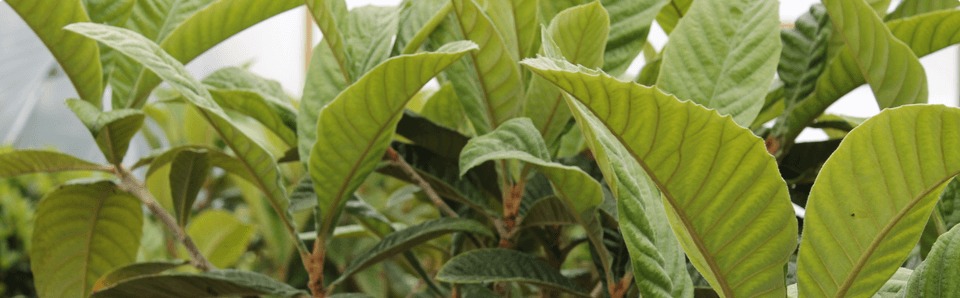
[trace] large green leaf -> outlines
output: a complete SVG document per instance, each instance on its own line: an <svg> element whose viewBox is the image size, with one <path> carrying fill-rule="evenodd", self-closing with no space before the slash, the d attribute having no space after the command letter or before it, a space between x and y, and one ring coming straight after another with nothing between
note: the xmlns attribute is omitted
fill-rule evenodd
<svg viewBox="0 0 960 298"><path fill-rule="evenodd" d="M201 253L214 265L221 268L233 266L247 250L247 246L254 235L254 227L241 221L232 213L220 210L211 210L200 213L192 220L186 232L195 242Z"/></svg>
<svg viewBox="0 0 960 298"><path fill-rule="evenodd" d="M916 244L941 191L948 181L960 172L960 155L954 149L960 142L960 110L938 106L906 106L899 108L886 110L852 130L823 166L809 196L798 261L799 290L801 294L817 296L862 296L872 294L893 274Z"/></svg>
<svg viewBox="0 0 960 298"><path fill-rule="evenodd" d="M525 58L533 54L536 50L534 46L539 28L538 13L538 5L540 0L489 0L484 2L487 6L486 12L502 37L510 55L515 59L520 59Z"/></svg>
<svg viewBox="0 0 960 298"><path fill-rule="evenodd" d="M796 245L796 223L786 186L778 173L775 160L766 153L762 141L730 119L689 101L681 101L656 89L618 80L602 73L550 58L526 59L523 64L570 94L583 104L615 138L623 144L632 160L636 160L660 191L673 229L693 264L722 296L747 296L765 293L783 293L785 286L783 268Z"/></svg>
<svg viewBox="0 0 960 298"><path fill-rule="evenodd" d="M296 235L296 229L288 211L288 203L278 167L273 156L233 124L220 107L216 105L210 94L202 84L188 74L184 66L149 40L129 30L102 25L85 23L70 25L68 29L85 35L115 49L119 52L138 61L162 78L195 106L221 137L224 142L235 154L253 184L265 194L271 206L277 213L291 235ZM302 242L297 242L300 253L305 253L306 249Z"/></svg>
<svg viewBox="0 0 960 298"><path fill-rule="evenodd" d="M889 20L913 16L936 11L949 9L957 7L960 3L958 1L948 0L903 0L894 11L886 16L886 19Z"/></svg>
<svg viewBox="0 0 960 298"><path fill-rule="evenodd" d="M316 124L317 142L313 145L308 164L315 189L326 190L318 194L318 205L321 209L320 219L321 237L332 231L344 203L375 168L388 146L402 111L407 102L425 84L446 67L476 47L470 42L458 42L446 46L433 53L423 53L393 58L379 65L341 93L321 111ZM358 112L365 116L357 117Z"/></svg>
<svg viewBox="0 0 960 298"><path fill-rule="evenodd" d="M31 266L38 295L45 297L87 297L99 277L117 268L135 262L139 248L143 221L143 214L138 200L120 191L109 181L89 184L68 185L48 194L41 200L36 213L36 220L30 252Z"/></svg>
<svg viewBox="0 0 960 298"><path fill-rule="evenodd" d="M749 126L763 106L765 95L776 69L781 49L779 34L778 2L770 0L706 1L694 1L684 22L680 22L670 37L670 41L664 50L658 82L660 88L681 98L690 100L719 111L721 115L731 115L740 126Z"/></svg>
<svg viewBox="0 0 960 298"><path fill-rule="evenodd" d="M459 284L514 281L539 285L558 289L579 296L587 297L586 293L570 280L564 276L558 271L545 262L532 255L513 250L499 249L481 249L467 252L450 259L440 270L437 275L437 279L441 281Z"/></svg>
<svg viewBox="0 0 960 298"><path fill-rule="evenodd" d="M954 228L940 236L924 262L914 271L907 284L905 291L905 297L949 297L960 292L960 228Z"/></svg>
<svg viewBox="0 0 960 298"><path fill-rule="evenodd" d="M325 45L330 42L330 38L325 38L315 48L307 70L305 85L299 107L297 118L298 153L304 165L308 159L311 149L316 140L316 129L317 117L322 109L339 94L349 83L338 66L336 58L330 48Z"/></svg>
<svg viewBox="0 0 960 298"><path fill-rule="evenodd" d="M430 240L447 234L461 232L492 237L493 233L485 226L473 220L453 218L442 218L429 221L388 234L376 245L353 260L334 283L345 279L351 275L369 266L395 255L409 250L413 247Z"/></svg>
<svg viewBox="0 0 960 298"><path fill-rule="evenodd" d="M290 105L287 96L278 82L260 77L246 70L235 67L226 67L215 72L202 81L208 87L213 98L223 109L235 111L254 119L282 139L287 144L294 147L297 143L296 128L296 112Z"/></svg>
<svg viewBox="0 0 960 298"><path fill-rule="evenodd" d="M792 108L786 111L775 127L774 132L781 142L791 142L808 125L821 115L825 110L842 96L865 83L849 47L845 46L838 50L839 54L829 62L822 75L818 78L814 92ZM887 24L894 37L907 44L917 56L924 56L951 45L960 42L960 11L942 11L893 21Z"/></svg>
<svg viewBox="0 0 960 298"><path fill-rule="evenodd" d="M664 6L668 4L670 0L643 0L639 1L633 0L603 0L603 7L610 13L610 35L606 43L603 59L603 70L611 75L618 76L623 74L640 53L645 43L653 21ZM559 38L555 33L554 37L559 42ZM593 66L583 64L592 68Z"/></svg>
<svg viewBox="0 0 960 298"><path fill-rule="evenodd" d="M473 0L452 0L454 5L454 11L459 21L459 25L462 35L479 45L479 50L470 54L470 66L475 70L471 73L467 72L462 74L479 83L479 93L469 93L457 92L460 99L478 134L486 133L519 113L522 106L523 92L520 72L515 60L511 59L511 54L504 41L491 20Z"/></svg>
<svg viewBox="0 0 960 298"><path fill-rule="evenodd" d="M804 98L814 90L817 79L823 71L827 61L827 46L830 39L831 28L829 18L824 7L820 5L813 5L807 13L802 15L795 23L795 28L781 31L781 39L784 46L778 66L778 75L784 86L784 98L791 107L795 102Z"/></svg>
<svg viewBox="0 0 960 298"><path fill-rule="evenodd" d="M178 224L182 227L186 226L188 220L192 210L193 205L200 191L204 185L211 166L208 160L208 156L207 151L183 150L175 154L171 164L169 176L168 175L172 201Z"/></svg>
<svg viewBox="0 0 960 298"><path fill-rule="evenodd" d="M604 8L597 2L566 9L555 16L544 33L542 45L546 49L555 47L550 43L551 39L562 56L573 63L595 68L603 65L604 57L604 50L603 46L607 41L607 36L610 31L610 20ZM569 110L562 101L562 93L554 86L538 77L534 77L530 84L524 105L524 115L531 119L549 146L554 144L563 132L570 117Z"/></svg>
<svg viewBox="0 0 960 298"><path fill-rule="evenodd" d="M93 293L92 297L139 297L147 293L156 298L167 297L171 298L184 297L254 296L265 295L280 297L293 297L307 295L302 291L258 273L248 271L232 270L218 270L199 274L179 273L141 276L124 280L115 285Z"/></svg>
<svg viewBox="0 0 960 298"><path fill-rule="evenodd" d="M120 164L122 161L129 147L130 141L143 125L145 116L141 111L128 109L113 110L105 112L101 112L99 108L87 102L79 100L72 99L67 101L67 104L92 134L98 146L108 161L114 164Z"/></svg>
<svg viewBox="0 0 960 298"><path fill-rule="evenodd" d="M6 1L38 36L48 48L69 77L81 98L97 107L102 106L103 76L100 61L100 51L95 41L86 39L79 35L63 30L64 26L73 23L91 21L86 12L81 0L49 1L25 0L11 0Z"/></svg>
<svg viewBox="0 0 960 298"><path fill-rule="evenodd" d="M8 178L21 175L35 173L70 171L90 171L113 172L113 168L109 166L100 165L74 157L70 155L52 151L36 150L18 150L0 154L0 178Z"/></svg>
<svg viewBox="0 0 960 298"><path fill-rule="evenodd" d="M914 103L925 103L928 95L926 74L916 55L909 46L895 37L872 8L863 0L826 0L824 4L836 31L842 36L864 78L870 85L881 109Z"/></svg>

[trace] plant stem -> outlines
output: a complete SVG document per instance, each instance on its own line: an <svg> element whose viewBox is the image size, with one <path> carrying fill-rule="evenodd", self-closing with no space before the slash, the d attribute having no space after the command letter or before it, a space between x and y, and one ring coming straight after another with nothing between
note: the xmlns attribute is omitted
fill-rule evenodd
<svg viewBox="0 0 960 298"><path fill-rule="evenodd" d="M147 189L143 183L136 178L127 170L122 167L116 166L116 173L121 179L120 188L132 194L136 197L174 234L175 238L181 242L186 249L190 257L192 265L202 271L208 271L217 268L204 257L189 235L179 226L174 218L161 206Z"/></svg>

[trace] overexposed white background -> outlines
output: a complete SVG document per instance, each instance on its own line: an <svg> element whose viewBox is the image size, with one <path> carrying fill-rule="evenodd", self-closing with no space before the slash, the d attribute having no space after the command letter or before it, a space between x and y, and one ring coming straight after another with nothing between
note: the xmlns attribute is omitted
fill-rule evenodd
<svg viewBox="0 0 960 298"><path fill-rule="evenodd" d="M76 96L69 82L62 74L54 71L56 62L36 37L6 4L0 2L0 144L10 144L20 148L33 148L52 147L92 159L101 160L95 146L80 124L63 103L63 99ZM222 67L249 63L251 71L280 82L288 93L297 97L301 94L305 75L304 66L306 35L306 10L302 7L288 11L263 22L223 42L187 65L192 74L201 78ZM930 102L956 106L960 97L957 46L951 47L920 59L927 71L930 90ZM867 117L879 112L870 89L862 85L828 109L828 113ZM818 0L785 0L780 3L781 22L791 23ZM366 5L396 6L401 0L346 0L350 8ZM666 43L666 35L656 26L648 39L659 49ZM817 140L826 137L818 131L808 129L800 137L801 141ZM643 62L641 57L627 72L636 74ZM322 34L313 26L313 44L319 43ZM143 152L143 143L135 144L133 151ZM900 2L895 0L891 5L891 9Z"/></svg>

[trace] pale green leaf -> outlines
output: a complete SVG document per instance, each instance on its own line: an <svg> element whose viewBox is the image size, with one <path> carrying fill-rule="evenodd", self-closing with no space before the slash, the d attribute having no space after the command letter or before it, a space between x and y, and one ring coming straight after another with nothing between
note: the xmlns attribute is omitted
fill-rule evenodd
<svg viewBox="0 0 960 298"><path fill-rule="evenodd" d="M373 247L355 258L343 272L334 284L345 279L355 273L399 253L405 252L418 245L447 234L461 232L491 237L493 233L485 226L473 220L452 218L442 218L425 222L388 234Z"/></svg>
<svg viewBox="0 0 960 298"><path fill-rule="evenodd" d="M416 52L423 44L424 40L447 16L452 8L452 5L449 0L404 0L400 5L401 9L399 13L399 21L396 40L394 46L394 53L411 54Z"/></svg>
<svg viewBox="0 0 960 298"><path fill-rule="evenodd" d="M168 177L171 191L171 196L177 222L182 227L186 225L191 213L193 205L200 191L204 185L211 166L208 160L208 155L206 151L183 150L175 154L171 164L170 172Z"/></svg>
<svg viewBox="0 0 960 298"><path fill-rule="evenodd" d="M705 1L694 1L689 11L686 20L680 23L670 37L670 41L663 51L663 59L657 84L660 88L681 98L690 100L716 110L722 115L731 115L740 126L749 126L763 106L765 95L776 71L781 49L779 34L778 2L771 0Z"/></svg>
<svg viewBox="0 0 960 298"><path fill-rule="evenodd" d="M528 283L558 289L579 296L587 297L587 294L569 279L545 262L532 255L513 250L499 249L478 249L461 254L447 261L436 276L438 280L451 283L462 284L497 282L505 282L510 281Z"/></svg>
<svg viewBox="0 0 960 298"><path fill-rule="evenodd" d="M100 165L58 152L41 150L17 150L0 154L0 178L10 178L16 176L34 173L46 173L68 171L89 171L114 172L111 166Z"/></svg>
<svg viewBox="0 0 960 298"><path fill-rule="evenodd" d="M519 68L511 57L510 53L503 39L490 19L473 0L452 0L461 32L466 38L478 44L479 50L471 53L469 62L474 71L460 73L476 81L479 85L479 93L473 93L457 92L466 111L478 134L485 134L503 122L517 115L522 107L523 91Z"/></svg>
<svg viewBox="0 0 960 298"><path fill-rule="evenodd" d="M301 161L305 164L309 159L310 151L316 140L316 129L317 117L323 108L347 87L348 83L337 64L336 58L328 45L329 39L325 38L315 47L308 67L303 94L299 106L297 121L298 150Z"/></svg>
<svg viewBox="0 0 960 298"><path fill-rule="evenodd" d="M287 96L278 82L260 77L246 70L235 67L226 67L215 72L203 80L217 104L227 110L232 110L253 118L279 137L288 145L293 146L297 145L296 126L296 112L290 105Z"/></svg>
<svg viewBox="0 0 960 298"><path fill-rule="evenodd" d="M916 244L942 189L960 170L960 156L954 149L960 139L960 110L938 106L905 106L900 108L886 110L852 130L823 166L811 191L806 208L803 240L800 247L798 262L799 289L801 294L817 296L862 296L874 293L897 270Z"/></svg>
<svg viewBox="0 0 960 298"><path fill-rule="evenodd" d="M960 292L960 228L955 227L939 237L926 259L914 272L910 278L904 290L905 297L949 297Z"/></svg>
<svg viewBox="0 0 960 298"><path fill-rule="evenodd" d="M95 292L105 288L111 287L127 279L148 275L156 274L182 266L188 264L184 259L177 261L168 261L150 262L136 263L118 268L103 276L98 279L91 290Z"/></svg>
<svg viewBox="0 0 960 298"><path fill-rule="evenodd" d="M291 297L306 296L305 292L255 272L236 270L218 270L199 274L181 273L150 275L138 277L125 280L111 287L106 288L94 293L92 297L139 297L150 292L150 297L161 298L234 296L236 297L265 295L279 297Z"/></svg>
<svg viewBox="0 0 960 298"><path fill-rule="evenodd" d="M817 79L823 71L828 59L827 48L832 28L825 8L821 5L813 5L808 12L800 16L795 23L795 28L781 31L781 39L784 46L778 66L778 75L784 86L786 104L791 106L808 95L814 90Z"/></svg>
<svg viewBox="0 0 960 298"><path fill-rule="evenodd" d="M233 214L227 211L219 210L208 210L197 215L186 229L187 234L193 239L202 254L215 266L221 268L229 267L236 263L246 251L250 241L254 237L255 228L251 225L242 222Z"/></svg>
<svg viewBox="0 0 960 298"><path fill-rule="evenodd" d="M878 298L884 298L903 297L899 295L905 288L908 280L912 275L914 271L906 268L898 268L894 275L871 297ZM787 293L787 297L794 298L799 297L797 284L792 284L788 286Z"/></svg>
<svg viewBox="0 0 960 298"><path fill-rule="evenodd" d="M538 4L541 0L488 0L484 2L487 6L486 10L491 20L502 37L510 55L514 60L525 58L533 54L536 50L534 46L539 28L538 13Z"/></svg>
<svg viewBox="0 0 960 298"><path fill-rule="evenodd" d="M130 142L143 125L145 116L143 112L136 110L127 109L113 110L105 112L101 112L97 107L87 102L73 99L67 100L67 104L84 124L92 134L98 146L108 161L114 164L120 164L122 161L129 147Z"/></svg>
<svg viewBox="0 0 960 298"><path fill-rule="evenodd" d="M437 124L457 131L461 133L468 132L470 129L467 123L467 119L463 111L461 104L452 84L447 82L442 84L440 89L430 95L421 112L422 116Z"/></svg>
<svg viewBox="0 0 960 298"><path fill-rule="evenodd" d="M356 80L389 57L393 44L393 39L398 29L397 7L364 6L351 10L341 29L345 39L345 49L348 55L348 69L352 78Z"/></svg>
<svg viewBox="0 0 960 298"><path fill-rule="evenodd" d="M668 35L672 33L681 19L686 15L694 0L671 0L670 3L663 8L656 17L657 22Z"/></svg>
<svg viewBox="0 0 960 298"><path fill-rule="evenodd" d="M122 26L130 17L135 0L83 0L86 11L92 22L93 22L115 26Z"/></svg>
<svg viewBox="0 0 960 298"><path fill-rule="evenodd" d="M470 42L458 42L446 46L433 53L423 53L392 58L376 67L342 92L320 112L316 125L317 139L310 154L308 165L314 188L326 190L318 194L318 205L321 209L319 216L322 237L331 232L344 202L374 170L390 142L404 106L427 82L446 67L477 47ZM358 117L358 113L366 115Z"/></svg>
<svg viewBox="0 0 960 298"><path fill-rule="evenodd" d="M48 1L26 0L10 0L6 1L39 37L51 52L72 82L80 98L100 108L102 102L103 82L103 71L100 64L100 53L97 43L74 33L63 30L64 26L73 23L91 21L86 12L81 0Z"/></svg>
<svg viewBox="0 0 960 298"><path fill-rule="evenodd" d="M645 43L653 21L664 6L668 4L671 0L603 0L603 7L609 12L610 23L609 38L606 42L603 61L603 69L606 73L616 76L622 75L641 52ZM558 35L554 34L554 38L558 40L558 44L560 44ZM582 64L589 67L593 66Z"/></svg>
<svg viewBox="0 0 960 298"><path fill-rule="evenodd" d="M952 0L904 0L898 5L894 11L886 16L886 20L889 20L914 16L940 10L945 10L954 8L960 5L960 2Z"/></svg>
<svg viewBox="0 0 960 298"><path fill-rule="evenodd" d="M522 63L573 96L599 120L593 125L609 129L609 133L624 145L626 153L642 167L662 193L668 219L692 263L723 296L747 296L764 293L782 293L785 288L783 268L796 245L796 222L785 184L779 175L775 160L766 152L762 141L727 117L721 117L714 112L688 101L681 101L656 89L617 80L602 73L548 58L527 59ZM730 173L750 173L745 175L734 175Z"/></svg>
<svg viewBox="0 0 960 298"><path fill-rule="evenodd" d="M345 0L305 0L306 6L324 37L324 44L329 50L330 59L335 63L325 67L337 70L343 80L349 83L354 81L348 69L348 62L349 60L344 38L341 32L343 24L348 16Z"/></svg>
<svg viewBox="0 0 960 298"><path fill-rule="evenodd" d="M928 94L926 74L916 55L907 44L897 39L868 4L862 0L829 0L824 3L835 29L843 38L863 76L870 85L881 109L915 103L926 103Z"/></svg>
<svg viewBox="0 0 960 298"><path fill-rule="evenodd" d="M40 202L36 212L36 219L30 252L31 266L38 295L44 297L87 297L97 279L117 268L135 262L140 244L143 220L143 214L138 200L120 191L109 181L90 184L78 184L66 186L46 195Z"/></svg>

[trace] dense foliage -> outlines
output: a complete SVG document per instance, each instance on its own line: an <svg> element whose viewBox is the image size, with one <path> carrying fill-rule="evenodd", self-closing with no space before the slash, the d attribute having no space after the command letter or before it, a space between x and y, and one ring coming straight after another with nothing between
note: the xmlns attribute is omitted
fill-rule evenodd
<svg viewBox="0 0 960 298"><path fill-rule="evenodd" d="M960 180L960 109L927 105L928 83L918 58L960 42L960 17L955 0L905 0L893 9L883 0L823 0L792 24L781 25L776 0L404 0L399 7L361 7L348 10L344 0L6 0L47 46L72 82L79 99L64 99L95 140L107 163L100 164L50 150L6 150L0 157L0 208L0 295L67 297L333 296L344 295L397 296L688 297L785 297L941 296L956 293L960 274ZM203 79L194 78L183 66L221 41L272 16L305 5L325 37L312 53L302 98L291 98L279 84L238 67L224 68ZM884 111L868 120L824 113L826 108L853 89L867 83ZM130 142L141 135L154 152L124 164ZM660 52L645 39L655 21L670 37ZM810 128L825 130L827 141L796 143L800 131ZM625 70L641 54L644 65L635 78Z"/></svg>

